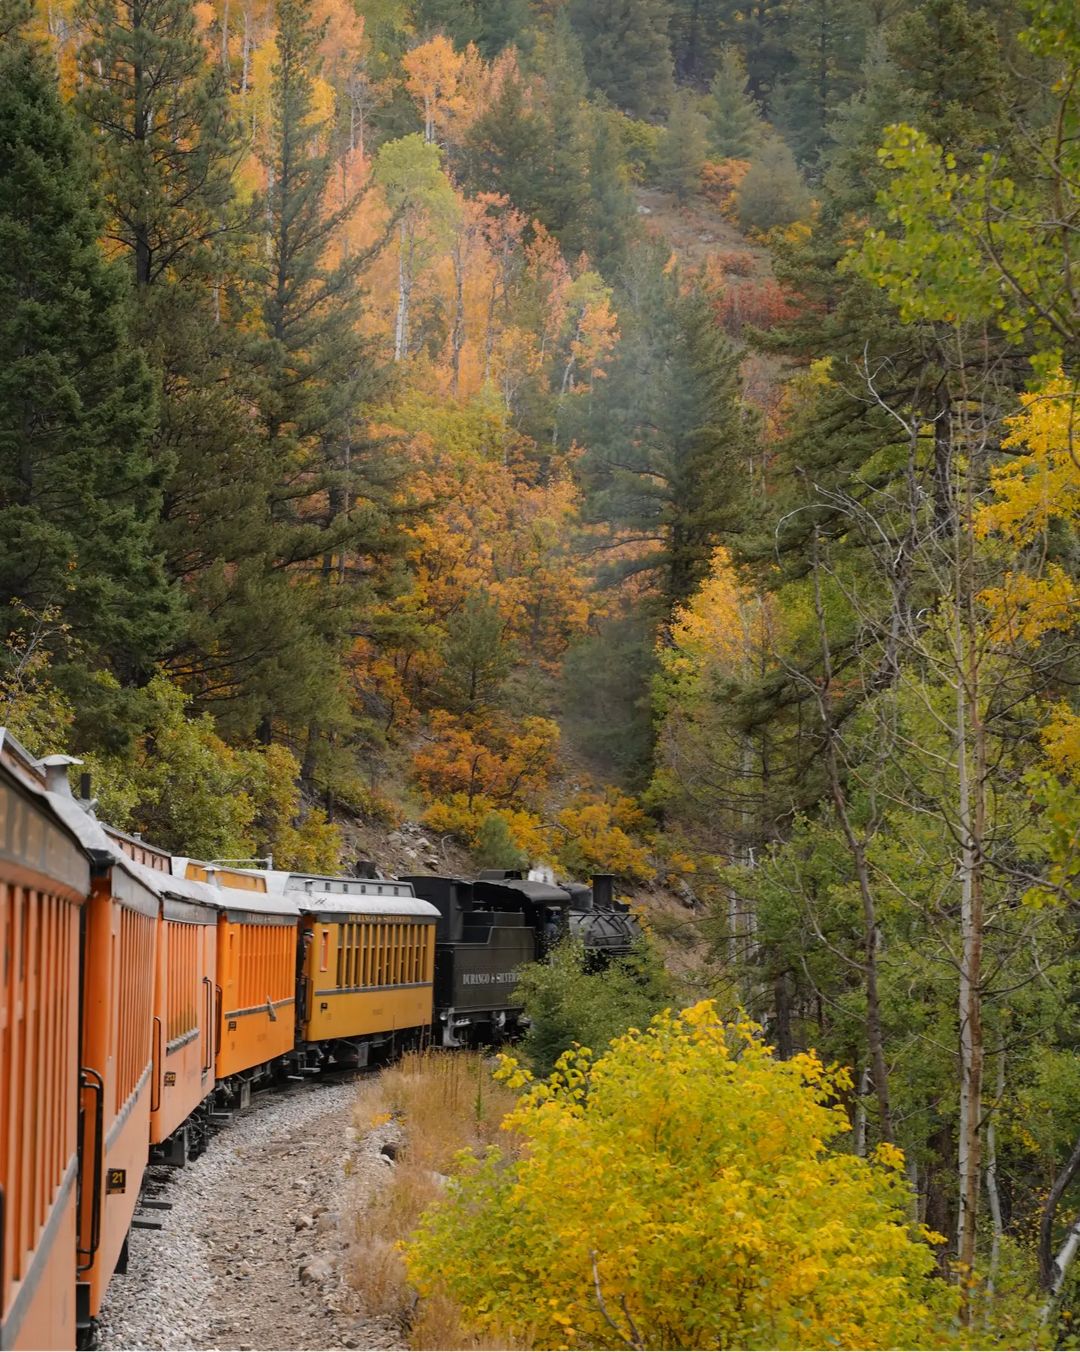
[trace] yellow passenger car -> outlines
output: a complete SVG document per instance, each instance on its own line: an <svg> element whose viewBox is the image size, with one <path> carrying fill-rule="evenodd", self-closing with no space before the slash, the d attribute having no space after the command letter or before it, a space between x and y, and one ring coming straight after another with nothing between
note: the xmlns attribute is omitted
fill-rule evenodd
<svg viewBox="0 0 1080 1352"><path fill-rule="evenodd" d="M283 890L298 905L301 915L302 975L300 984L299 1041L341 1065L368 1065L380 1049L390 1051L426 1040L432 1023L436 908L416 898L410 884L381 880L358 880L286 875Z"/></svg>

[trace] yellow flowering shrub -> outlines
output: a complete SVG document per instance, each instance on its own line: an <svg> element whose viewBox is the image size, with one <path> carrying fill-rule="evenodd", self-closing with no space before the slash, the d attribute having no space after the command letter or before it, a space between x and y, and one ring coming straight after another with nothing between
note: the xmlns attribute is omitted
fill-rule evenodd
<svg viewBox="0 0 1080 1352"><path fill-rule="evenodd" d="M524 1094L503 1124L523 1148L518 1158L494 1148L481 1161L463 1159L443 1201L426 1214L405 1252L410 1278L422 1296L456 1300L466 1324L480 1334L499 1330L541 1348L704 1348L921 1347L957 1344L957 1292L935 1275L929 1234L909 1222L901 1153L893 1147L869 1161L829 1149L850 1125L836 1098L851 1087L847 1074L809 1054L778 1062L753 1024L725 1025L707 1000L678 1014L663 1012L643 1032L632 1028L599 1058L582 1046L564 1054L550 1079L537 1083L512 1059L504 1058L501 1078Z"/></svg>

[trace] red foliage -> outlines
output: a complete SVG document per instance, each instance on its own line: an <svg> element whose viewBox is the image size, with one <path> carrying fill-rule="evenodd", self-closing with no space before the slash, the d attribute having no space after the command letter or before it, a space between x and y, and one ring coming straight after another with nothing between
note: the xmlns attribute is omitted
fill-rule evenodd
<svg viewBox="0 0 1080 1352"><path fill-rule="evenodd" d="M765 330L790 322L802 312L802 306L772 278L725 286L714 302L717 320L727 333L734 338L742 338L746 326Z"/></svg>
<svg viewBox="0 0 1080 1352"><path fill-rule="evenodd" d="M748 277L753 274L754 264L754 257L751 253L742 251L726 251L711 255L709 260L710 266L726 276Z"/></svg>

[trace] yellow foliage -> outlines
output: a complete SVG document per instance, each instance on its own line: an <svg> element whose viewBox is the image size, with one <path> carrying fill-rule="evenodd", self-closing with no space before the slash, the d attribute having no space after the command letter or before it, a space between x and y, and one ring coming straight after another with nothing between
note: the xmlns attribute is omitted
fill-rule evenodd
<svg viewBox="0 0 1080 1352"><path fill-rule="evenodd" d="M550 862L555 858L550 834L544 828L540 817L524 809L496 805L492 799L479 794L470 801L465 793L455 793L434 802L424 813L422 820L429 829L454 837L471 849L478 847L481 826L489 816L497 816L505 822L513 845L525 852L533 862Z"/></svg>
<svg viewBox="0 0 1080 1352"><path fill-rule="evenodd" d="M621 877L642 881L652 878L655 872L647 847L634 837L647 829L647 819L631 798L611 788L601 800L583 795L558 813L557 823L564 837L559 853L559 860L572 876L592 872L609 872Z"/></svg>
<svg viewBox="0 0 1080 1352"><path fill-rule="evenodd" d="M581 1046L564 1054L550 1080L529 1085L511 1059L500 1072L509 1085L526 1090L503 1127L523 1150L516 1159L494 1149L481 1163L463 1163L446 1199L427 1213L405 1254L410 1277L423 1296L454 1299L468 1327L528 1335L534 1347L935 1347L956 1345L957 1292L936 1276L926 1233L907 1220L907 1189L896 1150L870 1162L829 1148L850 1126L836 1099L851 1086L846 1071L825 1067L812 1052L779 1063L752 1024L724 1025L708 1000L679 1014L663 1013L643 1032L632 1029L599 1058Z"/></svg>
<svg viewBox="0 0 1080 1352"><path fill-rule="evenodd" d="M1075 625L1080 614L1080 585L1057 564L1050 564L1041 578L1025 573L1006 572L1001 587L984 589L979 598L991 613L995 637L999 639L1018 639L1035 645L1044 635L1053 631L1067 632Z"/></svg>
<svg viewBox="0 0 1080 1352"><path fill-rule="evenodd" d="M994 531L1016 545L1027 544L1045 532L1052 518L1074 523L1080 520L1080 449L1077 445L1076 388L1060 371L1040 389L1020 395L1024 411L1006 420L1011 433L1002 443L1002 448L1021 450L1008 464L993 471L992 480L997 500L981 508L976 519L976 532L984 537Z"/></svg>
<svg viewBox="0 0 1080 1352"><path fill-rule="evenodd" d="M1056 707L1052 716L1042 732L1043 747L1049 767L1054 773L1067 777L1080 785L1080 716L1063 704Z"/></svg>

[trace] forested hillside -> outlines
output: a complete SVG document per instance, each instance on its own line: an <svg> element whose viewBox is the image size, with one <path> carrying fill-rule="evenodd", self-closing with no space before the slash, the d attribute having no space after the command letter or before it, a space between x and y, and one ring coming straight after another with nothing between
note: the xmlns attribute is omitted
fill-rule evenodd
<svg viewBox="0 0 1080 1352"><path fill-rule="evenodd" d="M334 870L352 863L356 827L390 831L408 817L485 865L607 870L668 898L654 920L687 989L760 1021L783 1058L810 1048L851 1069L852 1150L897 1145L943 1265L978 1272L986 1338L1017 1291L1061 1297L1080 1232L1076 899L1080 836L1080 460L1077 451L1080 14L1068 0L0 0L0 719L36 753L63 750L84 758L102 817L187 853Z"/></svg>

